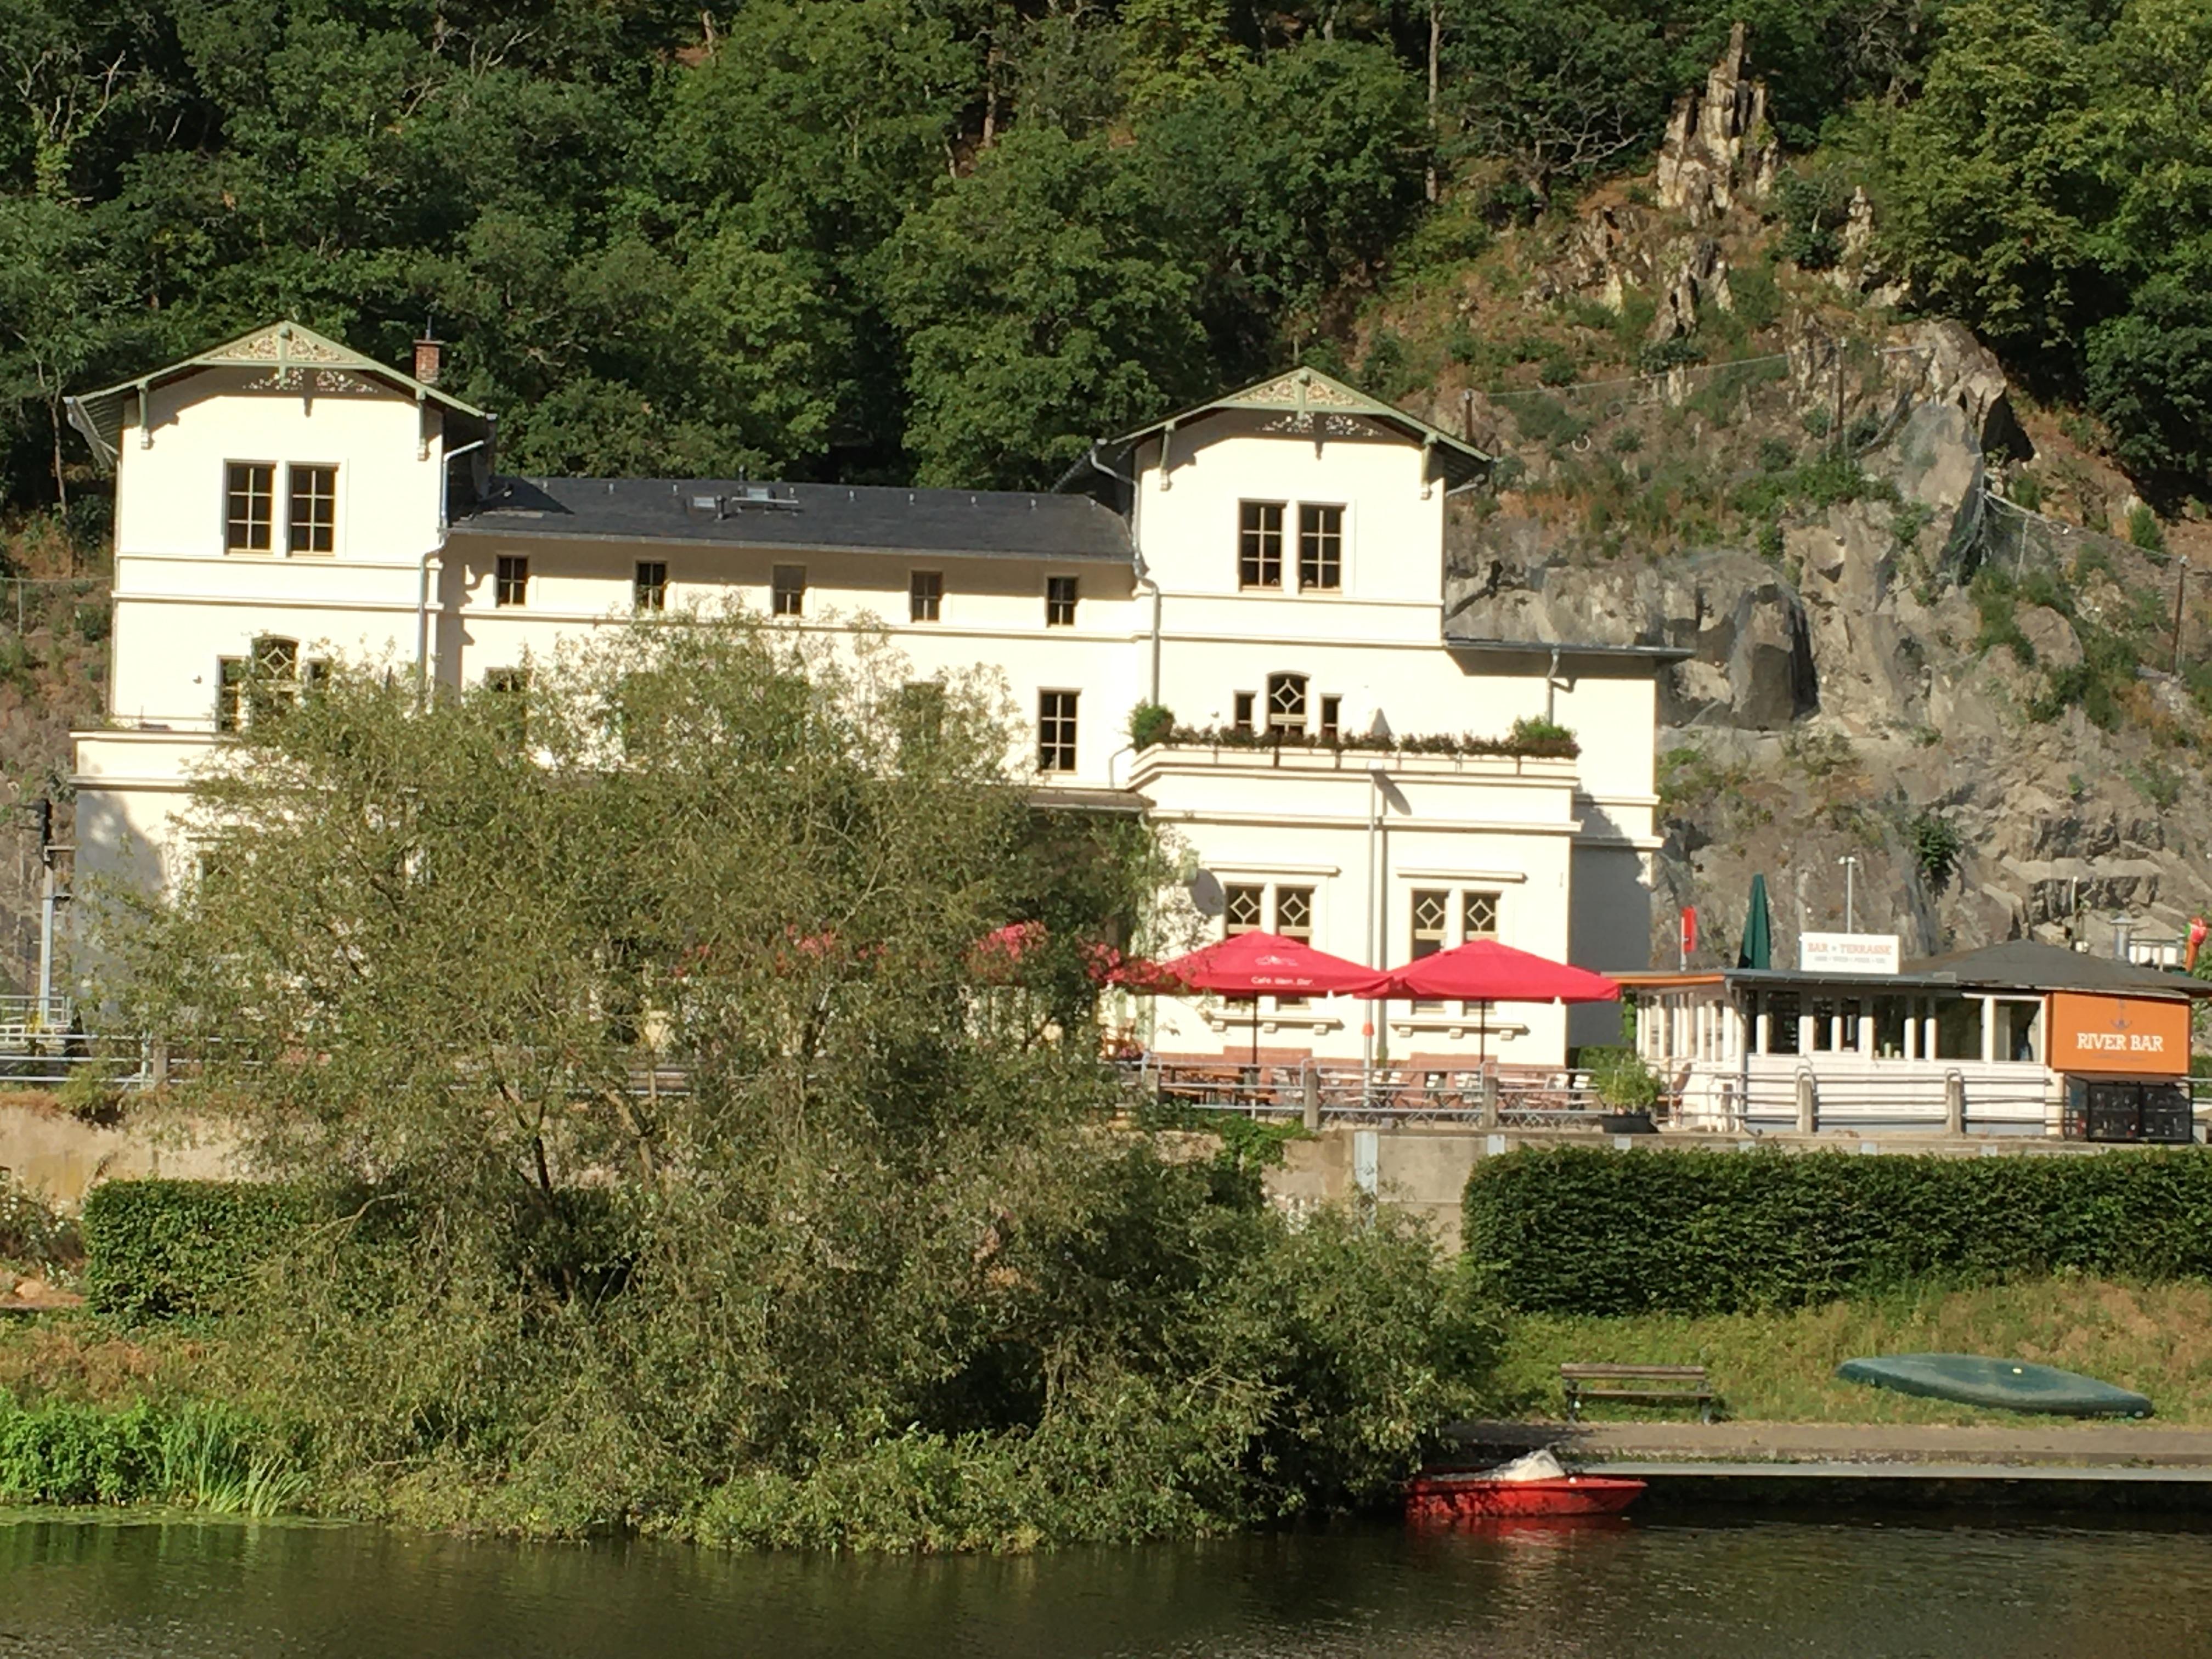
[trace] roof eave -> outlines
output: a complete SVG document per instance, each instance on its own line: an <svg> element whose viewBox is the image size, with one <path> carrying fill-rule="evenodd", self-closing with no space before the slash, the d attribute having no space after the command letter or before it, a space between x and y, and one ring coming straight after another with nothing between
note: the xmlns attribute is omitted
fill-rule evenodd
<svg viewBox="0 0 2212 1659"><path fill-rule="evenodd" d="M214 368L249 368L273 362L283 366L285 355L280 343L276 359L249 358L229 355L260 337L275 333L281 341L297 339L316 355L296 366L343 369L375 377L421 402L431 401L453 412L484 424L488 437L495 422L489 413L289 319L262 325L193 356L114 385L65 398L71 424L86 438L103 473L112 471L118 457L124 400L191 374Z"/></svg>
<svg viewBox="0 0 2212 1659"><path fill-rule="evenodd" d="M1092 452L1126 456L1144 441L1203 416L1235 409L1279 413L1288 408L1304 410L1305 389L1317 386L1332 394L1326 408L1358 413L1396 425L1437 455L1437 465L1448 485L1456 486L1474 481L1487 471L1496 459L1486 452L1388 403L1316 369L1303 367L1267 378L1094 445ZM1287 381L1299 387L1297 399L1287 406L1279 396L1261 396ZM1065 490L1085 463L1079 460L1054 487Z"/></svg>

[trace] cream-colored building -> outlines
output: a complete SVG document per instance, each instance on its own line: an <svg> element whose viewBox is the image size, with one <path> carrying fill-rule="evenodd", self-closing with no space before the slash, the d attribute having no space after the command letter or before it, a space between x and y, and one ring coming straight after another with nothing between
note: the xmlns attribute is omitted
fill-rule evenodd
<svg viewBox="0 0 2212 1659"><path fill-rule="evenodd" d="M497 471L495 419L439 391L434 348L404 375L295 324L283 323L71 403L73 421L116 474L114 639L107 725L76 736L79 867L171 878L190 854L170 828L198 763L270 693L337 656L380 660L447 685L509 672L568 636L655 609L734 598L793 628L845 633L861 618L879 623L921 673L994 667L1025 724L1020 764L1067 804L1146 812L1176 833L1195 863L1194 896L1219 927L1304 933L1323 950L1381 965L1480 935L1600 969L1647 963L1656 674L1674 651L1451 637L1444 629L1443 545L1446 499L1481 483L1488 459L1465 443L1314 371L1300 369L1095 447L1055 489L1035 494L711 480L523 478ZM1558 1065L1571 1036L1560 1010L1393 1006L1381 1036L1391 1055ZM1363 1054L1364 1006L1325 998L1259 1007L1263 1048L1347 1060ZM1161 1052L1206 1054L1246 1046L1249 1008L1161 1002L1152 1041ZM1552 720L1577 735L1575 758L1437 750L1443 736L1504 738L1520 720ZM1127 721L1143 702L1173 709L1180 735L1138 750ZM1577 1012L1574 1041L1613 1038L1610 1008Z"/></svg>

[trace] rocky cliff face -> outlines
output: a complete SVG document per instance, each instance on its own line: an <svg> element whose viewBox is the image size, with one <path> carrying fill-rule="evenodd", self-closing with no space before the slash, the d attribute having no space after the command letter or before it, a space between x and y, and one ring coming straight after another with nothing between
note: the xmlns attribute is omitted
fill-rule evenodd
<svg viewBox="0 0 2212 1659"><path fill-rule="evenodd" d="M2111 946L2115 912L2128 912L2136 935L2177 935L2212 899L2203 857L2209 788L2196 745L2211 733L2191 683L2212 695L2212 582L2190 583L2191 548L2149 551L2106 532L2125 487L2042 416L2031 434L1996 359L1955 323L1887 321L1885 278L1863 237L1844 268L1815 276L1777 265L1756 208L1771 192L1778 164L1738 34L1705 92L1677 110L1653 191L1595 201L1551 244L1521 303L1611 313L1642 347L1647 374L1498 393L1438 392L1431 413L1459 419L1503 457L1498 491L1455 513L1446 599L1454 631L1488 636L1680 646L1692 653L1662 684L1661 754L1668 848L1658 861L1654 960L1672 960L1675 906L1700 906L1708 959L1733 957L1751 874L1768 875L1783 952L1800 930L1844 926L1845 860L1853 860L1856 926L1903 933L1908 955L2024 936ZM2074 523L2017 506L2037 473L2066 480ZM1753 269L1769 286L1765 339L1747 339L1739 291ZM1719 341L1725 322L1735 349L1661 356L1651 343Z"/></svg>

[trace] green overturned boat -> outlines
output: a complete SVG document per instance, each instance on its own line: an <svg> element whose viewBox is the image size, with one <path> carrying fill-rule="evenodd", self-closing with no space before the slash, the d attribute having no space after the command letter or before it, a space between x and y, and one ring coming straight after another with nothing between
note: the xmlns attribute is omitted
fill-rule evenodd
<svg viewBox="0 0 2212 1659"><path fill-rule="evenodd" d="M1848 1359L1838 1367L1838 1376L1905 1393L1982 1407L2077 1416L2150 1417L2154 1405L2146 1396L2083 1376L2029 1362L1964 1354L1929 1353Z"/></svg>

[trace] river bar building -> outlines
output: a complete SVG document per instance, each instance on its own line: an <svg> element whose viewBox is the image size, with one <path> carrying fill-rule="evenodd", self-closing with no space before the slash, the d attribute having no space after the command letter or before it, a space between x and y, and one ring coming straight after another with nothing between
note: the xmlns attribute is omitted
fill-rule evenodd
<svg viewBox="0 0 2212 1659"><path fill-rule="evenodd" d="M921 678L986 665L1000 674L1024 724L1018 767L1060 804L1147 813L1182 838L1197 869L1192 891L1219 930L1272 929L1374 964L1486 937L1600 969L1648 961L1656 672L1676 650L1455 636L1445 624L1443 535L1447 500L1484 482L1489 458L1460 440L1316 371L1299 369L1097 445L1054 491L999 492L700 479L519 477L498 470L495 419L441 391L433 346L404 374L294 323L279 323L70 402L72 420L116 477L113 650L106 724L75 739L80 866L174 881L191 867L173 824L198 765L276 690L311 685L323 662L349 655L453 687L512 674L566 637L652 612L733 599L790 629L834 634L880 625ZM1396 1004L1382 1036L1395 1057L1559 1065L1571 1034L1563 1011ZM1328 998L1263 1002L1254 1036L1274 1054L1358 1058L1365 1007ZM1152 1039L1158 1052L1207 1055L1246 1044L1250 1009L1161 1000ZM1521 720L1553 720L1576 734L1575 754L1443 739L1506 739ZM1137 747L1128 717L1146 702L1173 709L1177 732ZM1577 1040L1611 1040L1616 1012L1578 1011Z"/></svg>
<svg viewBox="0 0 2212 1659"><path fill-rule="evenodd" d="M1639 1053L1660 1075L1682 1127L1724 1132L1948 1133L2109 1139L2192 1139L2189 1092L2191 1006L2212 985L2182 975L2038 943L2015 941L1933 958L1893 974L1844 974L1774 969L1631 975Z"/></svg>

